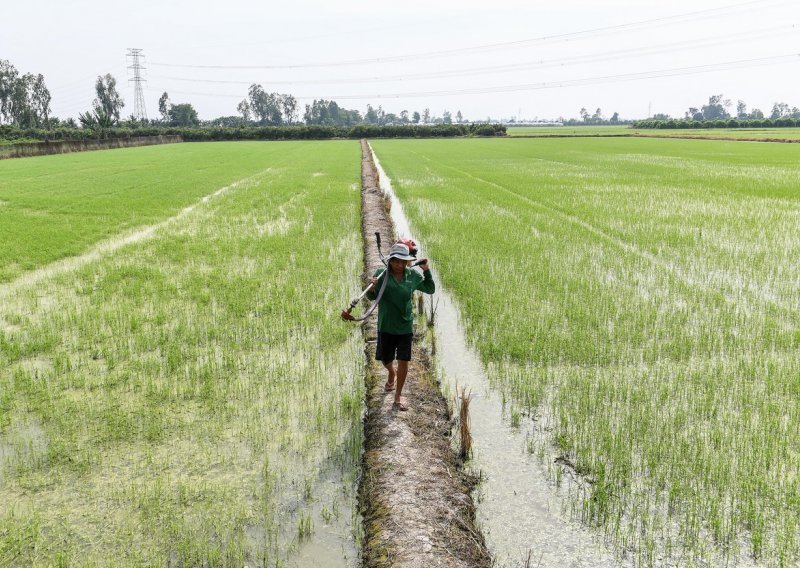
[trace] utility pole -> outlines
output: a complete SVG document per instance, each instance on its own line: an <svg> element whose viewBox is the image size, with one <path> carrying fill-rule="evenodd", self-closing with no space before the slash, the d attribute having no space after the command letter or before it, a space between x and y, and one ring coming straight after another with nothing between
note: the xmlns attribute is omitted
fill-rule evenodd
<svg viewBox="0 0 800 568"><path fill-rule="evenodd" d="M128 48L127 58L131 58L131 64L127 67L133 71L133 77L128 79L129 83L133 80L134 86L134 111L133 115L136 120L146 120L147 116L146 111L142 88L142 83L146 81L142 77L141 70L147 69L141 65L140 60L144 61L143 49Z"/></svg>

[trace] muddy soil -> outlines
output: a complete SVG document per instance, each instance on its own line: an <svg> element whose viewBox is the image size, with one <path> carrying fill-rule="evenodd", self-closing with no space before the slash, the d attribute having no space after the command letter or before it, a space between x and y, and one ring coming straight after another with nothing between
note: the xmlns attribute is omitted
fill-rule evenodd
<svg viewBox="0 0 800 568"><path fill-rule="evenodd" d="M491 559L482 536L475 526L475 509L471 494L477 479L465 472L451 447L452 420L447 403L435 381L429 354L421 337L415 337L408 377L402 394L410 409L404 412L392 409L393 393L383 392L387 372L374 358L377 319L374 313L363 325L368 364L367 383L367 413L365 421L365 451L359 497L365 533L362 557L364 567L489 567ZM369 148L362 139L362 230L364 239L365 281L381 264L375 245L375 232L380 232L385 250L393 243L394 234Z"/></svg>

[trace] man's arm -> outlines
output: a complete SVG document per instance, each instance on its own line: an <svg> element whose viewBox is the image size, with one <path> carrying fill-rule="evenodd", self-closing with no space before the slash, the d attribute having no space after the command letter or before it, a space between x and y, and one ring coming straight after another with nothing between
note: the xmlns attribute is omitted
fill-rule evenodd
<svg viewBox="0 0 800 568"><path fill-rule="evenodd" d="M435 285L430 268L427 261L418 265L423 271L423 279L417 288L424 293L431 294L435 293Z"/></svg>

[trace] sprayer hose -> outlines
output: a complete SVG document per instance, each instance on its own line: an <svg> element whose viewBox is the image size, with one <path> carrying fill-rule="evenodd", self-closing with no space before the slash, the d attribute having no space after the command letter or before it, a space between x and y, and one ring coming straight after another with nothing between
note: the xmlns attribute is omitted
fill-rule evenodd
<svg viewBox="0 0 800 568"><path fill-rule="evenodd" d="M383 272L378 278L383 277L382 283L375 300L371 304L367 310L361 316L353 318L353 321L363 321L372 314L375 309L378 305L384 293L386 286L388 282L387 271L385 268Z"/></svg>

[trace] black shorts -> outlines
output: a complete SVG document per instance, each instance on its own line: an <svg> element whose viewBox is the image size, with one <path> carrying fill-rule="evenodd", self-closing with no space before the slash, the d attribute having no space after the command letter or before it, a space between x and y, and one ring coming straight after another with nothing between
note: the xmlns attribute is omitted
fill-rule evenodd
<svg viewBox="0 0 800 568"><path fill-rule="evenodd" d="M375 358L385 363L390 363L395 359L403 361L411 361L411 355L412 334L407 334L397 335L378 331L376 354Z"/></svg>

